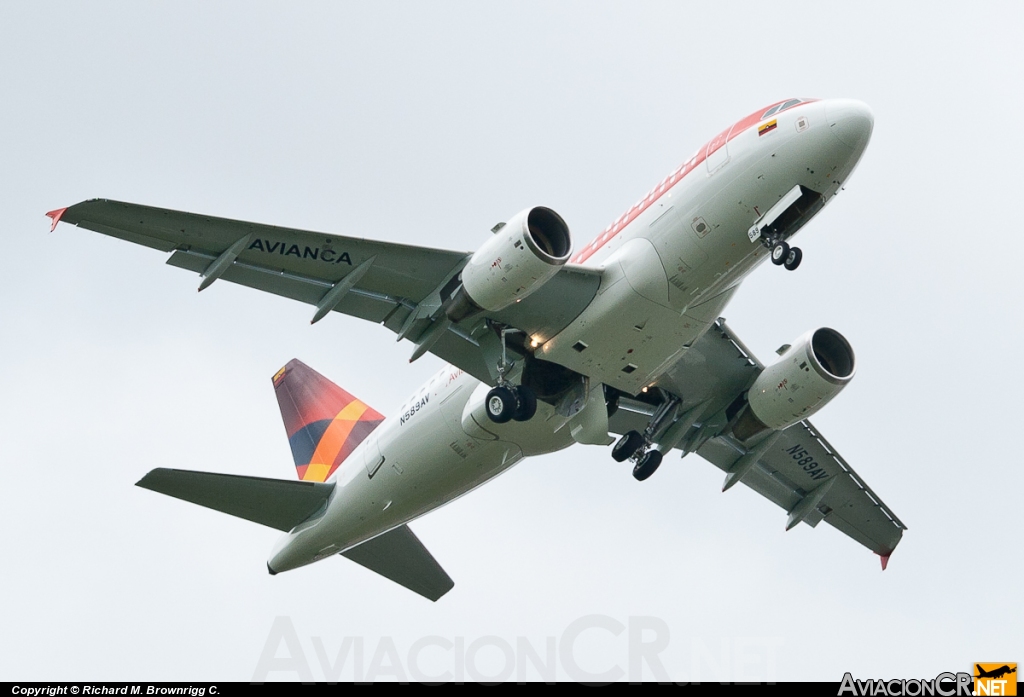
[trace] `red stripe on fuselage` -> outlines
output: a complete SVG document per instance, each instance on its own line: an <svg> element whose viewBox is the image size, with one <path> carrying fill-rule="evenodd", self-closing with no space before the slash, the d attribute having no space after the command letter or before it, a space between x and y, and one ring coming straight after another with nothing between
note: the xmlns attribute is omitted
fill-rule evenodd
<svg viewBox="0 0 1024 697"><path fill-rule="evenodd" d="M656 202L686 176L704 162L708 157L737 136L760 122L762 115L772 108L790 100L780 100L757 111L742 119L720 133L698 150L697 154L678 168L655 187L645 196L572 258L572 263L583 263L604 246L649 207ZM792 106L814 102L817 99L809 99ZM771 117L777 117L779 111Z"/></svg>

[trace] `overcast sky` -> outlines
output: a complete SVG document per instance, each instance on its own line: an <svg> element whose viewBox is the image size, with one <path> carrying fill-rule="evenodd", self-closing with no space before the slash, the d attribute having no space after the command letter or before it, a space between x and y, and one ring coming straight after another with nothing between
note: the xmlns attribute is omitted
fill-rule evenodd
<svg viewBox="0 0 1024 697"><path fill-rule="evenodd" d="M631 674L627 625L667 643L659 656L667 676L680 681L929 677L984 661L1022 661L1020 565L1022 467L1020 217L1024 8L1018 3L676 3L212 3L0 3L0 362L4 369L0 402L0 680L250 680L257 670L276 618L294 636L315 680L328 677L316 647L333 663L344 644L364 646L361 668L350 654L342 678L459 674L459 647L473 645L476 674L501 676L507 643L521 660L527 644L544 654L548 640L570 644L571 657L558 659L559 678L622 668L625 677L662 678L649 664ZM852 342L859 361L857 378L813 421L909 528L884 574L875 556L828 525L784 532L785 512L743 486L720 494L722 472L697 457L669 457L652 479L640 484L603 449L585 445L531 461L411 526L457 584L435 605L339 557L271 578L264 565L278 532L133 487L153 467L171 467L288 478L295 474L269 377L296 356L387 415L442 364L431 355L409 366L411 347L380 327L336 314L310 327L312 308L222 282L197 295L198 277L165 265L162 253L65 225L50 234L46 211L96 196L353 236L464 250L478 248L495 223L530 205L549 205L567 219L578 249L722 128L765 104L792 96L857 97L875 110L873 141L845 191L798 236L805 255L797 274L758 268L725 312L731 326L763 360L811 327L834 326ZM296 658L284 640L269 655ZM540 675L517 667L512 679Z"/></svg>

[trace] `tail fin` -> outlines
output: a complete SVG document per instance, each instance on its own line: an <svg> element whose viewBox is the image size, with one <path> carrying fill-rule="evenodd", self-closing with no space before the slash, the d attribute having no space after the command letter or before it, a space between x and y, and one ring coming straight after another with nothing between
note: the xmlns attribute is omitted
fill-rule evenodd
<svg viewBox="0 0 1024 697"><path fill-rule="evenodd" d="M299 479L305 481L324 482L362 441L385 419L382 415L297 359L293 359L274 375L273 382L291 448Z"/></svg>

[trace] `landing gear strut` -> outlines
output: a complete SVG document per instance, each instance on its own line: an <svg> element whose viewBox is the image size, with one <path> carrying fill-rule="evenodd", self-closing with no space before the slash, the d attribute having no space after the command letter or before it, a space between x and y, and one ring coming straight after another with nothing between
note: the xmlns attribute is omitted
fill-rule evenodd
<svg viewBox="0 0 1024 697"><path fill-rule="evenodd" d="M503 328L501 332L502 353L501 360L497 366L498 378L498 385L490 390L486 397L486 413L492 422L501 424L513 420L522 422L530 420L536 413L537 407L537 398L532 389L523 385L515 386L508 383L505 376L512 366L507 360L506 341L506 334L521 331L517 329Z"/></svg>
<svg viewBox="0 0 1024 697"><path fill-rule="evenodd" d="M680 399L673 394L661 404L652 417L650 422L643 433L633 430L626 432L613 447L612 458L618 462L623 462L630 459L634 462L633 477L639 481L643 481L650 477L662 463L663 453L658 450L651 448L652 440L664 424L673 418Z"/></svg>

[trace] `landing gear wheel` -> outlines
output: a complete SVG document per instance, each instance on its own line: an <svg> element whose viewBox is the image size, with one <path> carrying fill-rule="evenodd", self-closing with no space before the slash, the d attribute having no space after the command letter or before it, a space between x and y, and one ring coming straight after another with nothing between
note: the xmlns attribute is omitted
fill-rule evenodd
<svg viewBox="0 0 1024 697"><path fill-rule="evenodd" d="M797 247L792 247L784 263L784 267L788 270L793 271L799 266L802 260L802 250Z"/></svg>
<svg viewBox="0 0 1024 697"><path fill-rule="evenodd" d="M771 250L771 260L774 265L783 265L787 260L790 254L790 246L785 242L780 240L774 244Z"/></svg>
<svg viewBox="0 0 1024 697"><path fill-rule="evenodd" d="M633 472L633 477L639 481L643 481L650 477L658 468L662 461L663 457L662 453L657 450L652 450L643 455L634 467Z"/></svg>
<svg viewBox="0 0 1024 697"><path fill-rule="evenodd" d="M521 422L529 421L536 413L537 409L537 400L535 392L531 389L521 385L514 390L516 398L516 408L512 417L515 420Z"/></svg>
<svg viewBox="0 0 1024 697"><path fill-rule="evenodd" d="M615 445L612 452L612 458L618 462L623 462L627 460L637 452L644 444L644 438L638 431L632 430L624 434Z"/></svg>
<svg viewBox="0 0 1024 697"><path fill-rule="evenodd" d="M488 418L495 423L505 423L512 419L517 409L517 401L512 389L506 386L499 386L490 390L486 397L486 410Z"/></svg>

